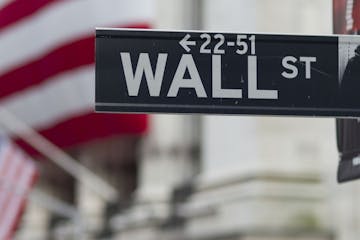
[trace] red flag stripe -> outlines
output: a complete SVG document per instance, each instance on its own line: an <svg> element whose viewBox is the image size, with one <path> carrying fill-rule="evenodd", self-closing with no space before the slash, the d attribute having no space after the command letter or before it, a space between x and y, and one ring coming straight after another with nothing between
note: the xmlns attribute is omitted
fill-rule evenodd
<svg viewBox="0 0 360 240"><path fill-rule="evenodd" d="M94 63L94 39L93 34L73 41L50 51L43 56L41 56L36 59L6 73L0 77L1 86L0 98L5 97L17 91L22 90L28 87L42 82L49 78L62 72L86 65ZM128 25L122 27L137 28L149 28L149 25L145 23L138 23L136 24Z"/></svg>
<svg viewBox="0 0 360 240"><path fill-rule="evenodd" d="M133 135L142 134L146 131L148 126L147 119L147 115L137 114L113 114L89 113L69 119L49 128L39 130L39 133L58 146L64 148L81 145L89 142L89 139L100 140L108 137L115 136L119 133ZM34 149L21 140L19 139L15 142L30 154L38 154ZM72 135L68 135L70 131Z"/></svg>
<svg viewBox="0 0 360 240"><path fill-rule="evenodd" d="M11 163L12 155L13 157L14 152L12 148L12 146L11 146L4 150L5 151L7 152L4 154L2 159L0 159L0 189L3 187L5 179L5 174L6 174ZM0 197L1 195L1 190L0 192Z"/></svg>
<svg viewBox="0 0 360 240"><path fill-rule="evenodd" d="M92 38L88 37L71 43L56 49L45 55L35 60L9 72L1 76L0 79L2 86L0 94L0 98L4 97L13 93L14 92L22 90L33 85L38 84L51 77L61 72L75 68L79 66L90 64L94 62L93 58L94 58L92 49L94 44ZM78 54L74 54L75 51Z"/></svg>
<svg viewBox="0 0 360 240"><path fill-rule="evenodd" d="M4 194L3 198L0 199L0 208L4 210L0 212L0 219L7 219L5 218L6 212L10 210L8 210L10 202L14 195L19 197L19 190L18 188L20 187L18 183L20 178L21 178L21 174L25 167L21 161L22 156L19 155L19 153L16 153L14 158L13 160L12 167L11 171L8 171L8 175L5 181L8 184L4 184L8 186L4 189L3 188Z"/></svg>
<svg viewBox="0 0 360 240"><path fill-rule="evenodd" d="M0 10L0 31L4 30L7 27L26 17L30 16L48 5L59 0L40 0L32 1L30 5L28 0L16 0L9 3L2 8Z"/></svg>
<svg viewBox="0 0 360 240"><path fill-rule="evenodd" d="M6 140L2 140L0 148L0 162L8 164L0 164L0 171L5 170L5 173L1 175L2 177L2 182L7 183L0 188L0 239L11 239L19 219L20 214L24 206L25 201L30 189L34 183L37 176L37 171L35 166L32 161L25 156L15 145Z"/></svg>
<svg viewBox="0 0 360 240"><path fill-rule="evenodd" d="M39 176L39 175L34 164L31 164L32 174L30 179L28 183L28 188L24 193L24 199L23 199L19 208L14 218L15 219L9 227L9 232L5 239L7 239L11 240L18 226L18 224L24 211L26 208L26 199L31 189L35 184Z"/></svg>
<svg viewBox="0 0 360 240"><path fill-rule="evenodd" d="M18 152L13 151L13 154L10 160L9 166L7 168L5 174L2 175L3 179L2 180L2 187L0 197L0 219L4 219L3 218L2 214L6 211L6 205L7 199L12 193L11 189L14 188L12 185L18 181L16 181L17 179L16 172L21 165L21 161L19 157Z"/></svg>
<svg viewBox="0 0 360 240"><path fill-rule="evenodd" d="M6 207L2 217L3 221L2 226L0 226L0 231L3 230L7 231L8 233L7 237L11 238L13 232L12 230L16 227L17 223L18 215L22 210L23 204L31 186L32 186L34 175L34 169L32 165L26 162L21 165L20 173L22 174L15 176L18 178L15 179L16 183L15 187L17 191L13 191L9 195L5 207Z"/></svg>
<svg viewBox="0 0 360 240"><path fill-rule="evenodd" d="M87 35L94 34L95 27L125 26L140 22L148 22L151 17L151 0L107 0L105 5L103 1L95 0L70 0L66 1L59 1L26 19L26 21L21 21L2 31L0 35L0 45L1 53L4 57L0 57L0 75L34 59L38 56L43 56L45 52L73 41ZM35 0L27 0L28 4L32 4Z"/></svg>
<svg viewBox="0 0 360 240"><path fill-rule="evenodd" d="M93 114L94 96L94 33L95 27L135 27L148 28L153 16L153 5L151 0L110 0L105 4L98 0L76 1L63 1L59 0L34 11L32 15L24 15L24 19L18 18L8 27L1 29L0 42L6 58L0 58L0 81L2 86L0 90L0 103L21 120L38 131L60 147L74 147L96 139L127 134L143 134L147 128L146 117L142 115L134 115L128 118L121 115L104 115ZM26 0L29 6L38 0ZM11 4L2 2L0 9ZM0 135L8 132L0 130ZM16 2L21 0L12 0Z"/></svg>

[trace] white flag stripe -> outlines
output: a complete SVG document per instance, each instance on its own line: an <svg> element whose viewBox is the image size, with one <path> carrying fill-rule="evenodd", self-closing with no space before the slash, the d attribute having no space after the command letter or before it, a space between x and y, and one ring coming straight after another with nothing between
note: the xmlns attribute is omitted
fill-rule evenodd
<svg viewBox="0 0 360 240"><path fill-rule="evenodd" d="M12 146L7 142L9 141L4 141L2 144L5 146L2 146L2 153L0 156L1 157L0 162L0 198L1 198L3 190L5 189L5 185L6 185L4 180L5 176L6 175L12 160L12 156L14 153ZM1 209L1 204L0 206L0 211Z"/></svg>
<svg viewBox="0 0 360 240"><path fill-rule="evenodd" d="M76 116L93 111L94 105L95 80L94 79L94 66L90 65L68 72L62 74L40 85L36 85L9 97L2 101L2 106L14 114L25 123L35 128L40 129L52 125L57 122L60 122L74 116ZM4 134L4 129L0 130L0 134Z"/></svg>
<svg viewBox="0 0 360 240"><path fill-rule="evenodd" d="M46 8L23 21L19 22L10 28L6 29L0 35L0 55L5 57L0 57L0 75L19 65L27 62L42 55L49 50L67 43L71 42L75 39L95 33L95 27L108 27L116 25L124 25L139 22L148 22L152 14L151 1L147 0L107 0L105 5L104 1L94 0L89 0L85 1L79 0L74 1L61 1ZM22 46L15 50L13 46Z"/></svg>
<svg viewBox="0 0 360 240"><path fill-rule="evenodd" d="M0 139L1 147L0 145L1 152L7 152L7 155L0 155L2 157L8 158L7 164L0 166L1 177L1 181L6 182L6 186L0 187L0 235L0 239L9 239L13 232L13 228L18 220L17 217L32 185L35 175L37 171L33 162L29 159L13 144L8 140L4 138Z"/></svg>
<svg viewBox="0 0 360 240"><path fill-rule="evenodd" d="M0 191L4 184L2 181L2 177L7 173L8 169L8 168L11 164L12 158L14 154L14 151L12 145L8 144L9 143L4 143L4 145L7 144L7 146L4 146L5 150L4 148L5 154L4 152L3 158L0 163ZM0 194L1 196L1 191Z"/></svg>
<svg viewBox="0 0 360 240"><path fill-rule="evenodd" d="M5 140L0 139L0 173L2 172L1 170L3 167L6 161L6 158L9 153L10 150L11 152L11 148L8 147L8 141L3 141Z"/></svg>
<svg viewBox="0 0 360 240"><path fill-rule="evenodd" d="M0 230L0 239L6 238L11 229L11 228L19 212L22 203L24 199L25 190L29 188L32 182L33 175L34 169L32 164L22 164L22 170L20 173L20 177L17 182L19 183L15 186L16 190L20 190L22 192L16 191L12 192L10 196L12 197L9 200L9 206L5 210L4 214L1 219Z"/></svg>
<svg viewBox="0 0 360 240"><path fill-rule="evenodd" d="M5 203L7 202L6 200L13 190L13 186L12 185L17 182L18 172L17 173L19 167L21 167L21 157L19 153L17 152L16 151L11 159L11 163L8 168L4 175L0 176L1 187L0 196L0 219L3 219L2 215L3 211L5 211L6 207Z"/></svg>
<svg viewBox="0 0 360 240"><path fill-rule="evenodd" d="M11 2L15 1L13 0L0 0L0 8L1 8L10 3Z"/></svg>

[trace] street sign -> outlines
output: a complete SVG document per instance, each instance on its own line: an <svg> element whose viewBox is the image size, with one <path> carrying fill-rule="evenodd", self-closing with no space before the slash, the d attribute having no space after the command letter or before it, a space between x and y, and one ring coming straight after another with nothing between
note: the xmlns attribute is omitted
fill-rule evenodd
<svg viewBox="0 0 360 240"><path fill-rule="evenodd" d="M188 32L121 29L96 29L96 110L110 112L149 112L172 113L199 113L277 115L328 116L360 117L360 112L360 36L311 36L275 35L244 33L225 33L194 31Z"/></svg>

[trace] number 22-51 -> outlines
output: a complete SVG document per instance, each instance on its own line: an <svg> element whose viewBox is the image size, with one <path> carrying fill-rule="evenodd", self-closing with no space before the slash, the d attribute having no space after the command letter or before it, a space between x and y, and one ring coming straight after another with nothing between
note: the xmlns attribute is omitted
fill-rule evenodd
<svg viewBox="0 0 360 240"><path fill-rule="evenodd" d="M242 55L246 54L250 51L250 55L255 55L255 35L251 35L249 38L247 35L237 35L236 42L227 41L226 43L225 38L223 34L215 34L213 37L214 40L217 41L214 47L213 52L212 50L209 45L210 45L212 38L210 34L204 33L200 35L200 39L204 40L200 47L200 53L209 54L213 53L214 54L225 54L224 44L228 46L235 46L235 43L237 48L235 52L240 55Z"/></svg>

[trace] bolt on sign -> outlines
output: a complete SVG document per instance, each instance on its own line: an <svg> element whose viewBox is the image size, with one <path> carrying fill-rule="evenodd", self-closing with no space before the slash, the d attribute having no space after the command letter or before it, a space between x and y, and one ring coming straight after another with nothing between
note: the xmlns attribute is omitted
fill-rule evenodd
<svg viewBox="0 0 360 240"><path fill-rule="evenodd" d="M189 32L118 29L96 29L96 110L110 112L139 112L239 114L321 116L360 117L360 81L353 80L360 77L360 36L319 36L273 35L245 33L226 33L193 31Z"/></svg>

